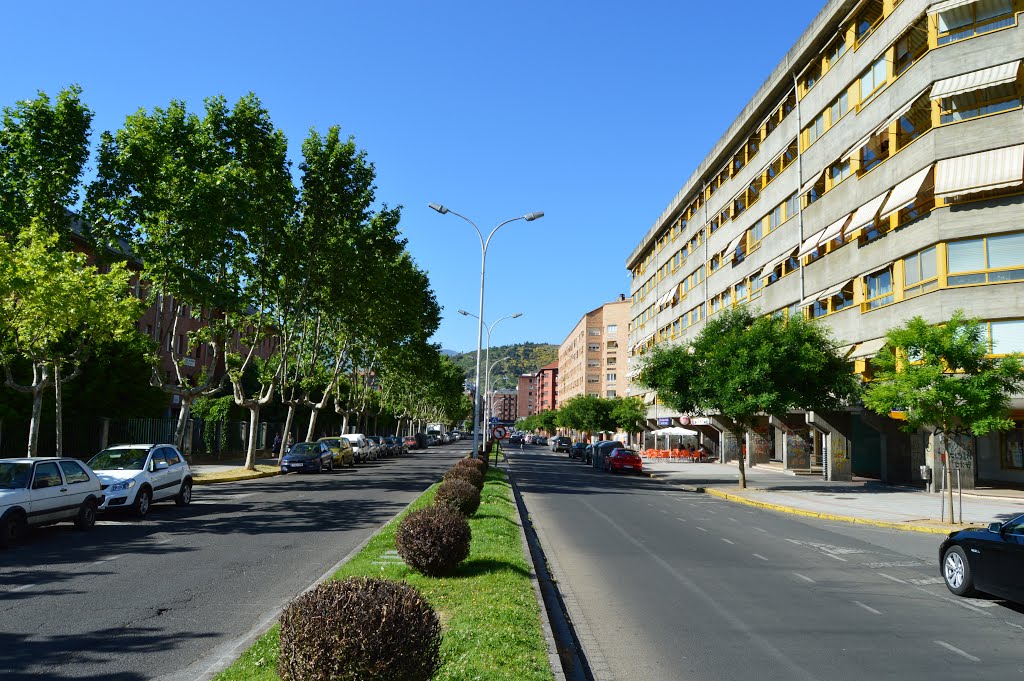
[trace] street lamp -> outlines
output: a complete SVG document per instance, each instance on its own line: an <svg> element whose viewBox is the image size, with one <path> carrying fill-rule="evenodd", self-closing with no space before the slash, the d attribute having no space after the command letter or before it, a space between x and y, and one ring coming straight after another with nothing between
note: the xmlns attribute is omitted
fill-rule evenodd
<svg viewBox="0 0 1024 681"><path fill-rule="evenodd" d="M480 375L481 352L483 328L486 258L488 246L495 233L504 225L521 219L531 222L544 216L544 212L533 212L501 222L493 229L485 239L482 233L472 220L439 204L429 203L428 207L443 215L450 213L461 218L472 226L478 235L481 247L481 264L478 327L475 374L475 390L479 395L480 385L479 381ZM479 409L479 399L474 399L474 432L472 457L477 457L479 449L480 436Z"/></svg>
<svg viewBox="0 0 1024 681"><path fill-rule="evenodd" d="M510 355L497 360L492 364L490 366L487 372L486 383L489 386L490 380L490 376L496 366L500 363L511 359ZM485 413L488 416L492 415L493 407L492 408L493 398L493 394L489 392L489 387L488 391L485 391L485 396L487 400L486 405L487 409ZM489 423L489 419L485 420Z"/></svg>
<svg viewBox="0 0 1024 681"><path fill-rule="evenodd" d="M487 327L487 339L486 354L484 360L484 367L490 366L489 353L491 342L491 334L495 326L500 322L506 319L512 319L521 317L524 313L516 313L500 318ZM485 427L490 424L490 403L485 403L484 418ZM483 393L485 397L489 394L490 375L489 370L485 378L485 385ZM476 318L476 315L461 309L457 312L462 315Z"/></svg>

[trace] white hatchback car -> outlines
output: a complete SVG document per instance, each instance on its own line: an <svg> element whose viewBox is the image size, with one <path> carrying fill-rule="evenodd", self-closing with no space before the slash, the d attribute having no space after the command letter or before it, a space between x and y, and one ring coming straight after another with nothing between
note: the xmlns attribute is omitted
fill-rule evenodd
<svg viewBox="0 0 1024 681"><path fill-rule="evenodd" d="M167 444L125 444L109 447L90 459L89 464L103 484L105 499L100 507L101 511L128 508L140 519L147 515L153 502L171 499L179 506L190 504L192 492L192 473L187 463L175 446Z"/></svg>
<svg viewBox="0 0 1024 681"><path fill-rule="evenodd" d="M97 510L104 500L100 480L88 467L73 459L53 458L23 458L19 459L0 459L0 546L5 546L18 537L26 527L44 525L72 519L79 530L89 530L95 523Z"/></svg>
<svg viewBox="0 0 1024 681"><path fill-rule="evenodd" d="M345 434L340 437L344 437L352 446L355 460L361 463L372 460L376 460L377 456L377 452L372 443L362 434Z"/></svg>

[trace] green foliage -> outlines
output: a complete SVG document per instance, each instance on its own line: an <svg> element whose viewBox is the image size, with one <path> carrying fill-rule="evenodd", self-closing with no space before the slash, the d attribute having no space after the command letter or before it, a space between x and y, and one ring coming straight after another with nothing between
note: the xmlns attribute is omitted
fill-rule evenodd
<svg viewBox="0 0 1024 681"><path fill-rule="evenodd" d="M568 400L559 407L555 420L556 424L560 427L582 432L594 433L615 430L617 425L616 421L611 414L616 401L588 395L579 395Z"/></svg>
<svg viewBox="0 0 1024 681"><path fill-rule="evenodd" d="M611 411L611 418L615 423L618 429L622 431L635 432L646 419L647 409L642 399L638 397L626 397L624 398L612 398L614 402Z"/></svg>
<svg viewBox="0 0 1024 681"><path fill-rule="evenodd" d="M492 364L502 358L509 357L509 359L497 365L491 375L491 388L496 389L514 389L518 387L518 377L523 374L535 372L558 359L558 345L527 342L501 346L492 346L490 350L490 359ZM451 358L465 373L472 380L475 370L476 350L455 355Z"/></svg>
<svg viewBox="0 0 1024 681"><path fill-rule="evenodd" d="M233 396L227 395L219 398L203 397L196 398L191 408L192 414L204 421L203 438L207 452L222 451L227 448L227 441L228 433L226 424L235 405ZM219 430L219 439L216 437Z"/></svg>
<svg viewBox="0 0 1024 681"><path fill-rule="evenodd" d="M932 325L919 316L888 332L886 346L872 362L875 372L874 380L868 384L864 397L865 407L886 416L893 411L903 411L907 417L902 427L910 432L929 425L945 432L970 432L978 436L1012 427L1013 421L1007 417L1011 395L1020 393L1024 387L1021 358L1017 355L994 358L988 356L988 343L982 323L966 317L962 310L957 310L946 324Z"/></svg>
<svg viewBox="0 0 1024 681"><path fill-rule="evenodd" d="M449 574L470 554L471 530L465 516L445 505L437 505L411 512L401 521L395 536L395 546L399 554L409 567L425 575L438 576Z"/></svg>
<svg viewBox="0 0 1024 681"><path fill-rule="evenodd" d="M438 487L435 497L435 504L446 505L458 511L468 517L473 515L479 507L481 500L481 489L464 479L460 478L448 478Z"/></svg>
<svg viewBox="0 0 1024 681"><path fill-rule="evenodd" d="M372 578L352 577L339 581L329 581L298 597L287 606L280 618L278 672L283 681L390 681L394 680L425 681L431 678L438 666L442 632L439 618L430 605L415 589L407 584Z"/></svg>
<svg viewBox="0 0 1024 681"><path fill-rule="evenodd" d="M774 316L756 316L745 307L723 311L712 317L692 342L665 348L655 348L644 363L638 380L639 384L655 390L663 403L681 413L722 415L737 425L737 431L751 427L757 414L779 415L797 409L825 411L839 408L857 394L857 386L849 365L840 354L826 327L796 317L785 319Z"/></svg>

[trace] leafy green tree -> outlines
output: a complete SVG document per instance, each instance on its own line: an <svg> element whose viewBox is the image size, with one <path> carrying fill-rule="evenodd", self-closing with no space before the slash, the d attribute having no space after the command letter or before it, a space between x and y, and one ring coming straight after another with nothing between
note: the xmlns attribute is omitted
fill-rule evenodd
<svg viewBox="0 0 1024 681"><path fill-rule="evenodd" d="M560 406L555 417L555 425L584 433L598 433L616 429L616 423L612 415L612 401L589 395L579 395L568 400Z"/></svg>
<svg viewBox="0 0 1024 681"><path fill-rule="evenodd" d="M901 427L909 433L924 427L933 430L942 442L969 433L978 436L1012 428L1013 423L1008 414L1011 396L1024 390L1024 368L1018 355L991 357L983 325L958 309L948 322L934 326L918 316L886 333L887 345L872 362L875 371L874 380L867 385L864 396L864 406L880 414L887 415L897 410L906 415ZM946 500L949 517L952 518L952 467L947 465L945 487L949 492ZM946 443L942 453L944 462L949 451Z"/></svg>
<svg viewBox="0 0 1024 681"><path fill-rule="evenodd" d="M662 403L683 414L716 414L731 426L730 431L740 440L759 414L782 415L796 409L823 411L837 409L858 393L858 387L848 363L840 354L827 328L799 317L756 316L746 306L725 311L712 317L692 342L664 348L656 347L643 364L638 380L639 385L655 390ZM746 488L745 463L741 455L738 459L740 488Z"/></svg>
<svg viewBox="0 0 1024 681"><path fill-rule="evenodd" d="M638 397L627 397L623 398L612 398L611 417L615 423L618 430L634 433L646 419L647 409L642 399Z"/></svg>

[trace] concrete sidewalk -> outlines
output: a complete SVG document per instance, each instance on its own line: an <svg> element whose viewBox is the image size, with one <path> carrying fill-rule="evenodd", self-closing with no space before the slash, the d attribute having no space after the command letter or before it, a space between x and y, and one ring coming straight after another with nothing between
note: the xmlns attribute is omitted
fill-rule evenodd
<svg viewBox="0 0 1024 681"><path fill-rule="evenodd" d="M942 513L942 498L938 495L910 489L884 485L876 481L828 482L814 476L793 476L773 468L758 466L747 471L747 490L738 489L738 472L735 464L645 462L645 471L658 479L692 488L702 488L708 493L734 501L779 511L814 517L931 533L942 533L963 527L939 520ZM986 525L990 522L1006 520L1024 512L1024 494L1016 490L998 490L993 495L981 490L962 497L963 523L967 525ZM954 495L954 512L960 521L960 500Z"/></svg>

